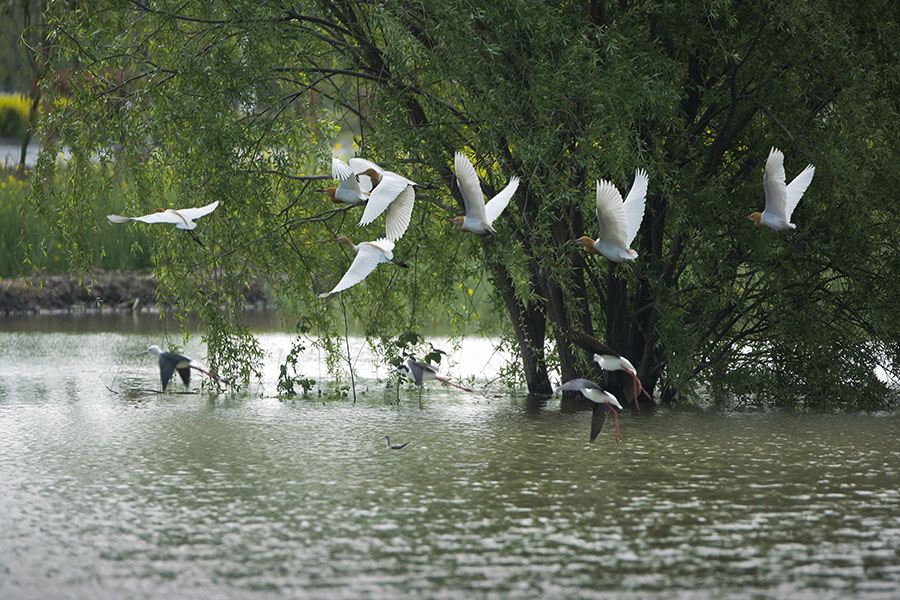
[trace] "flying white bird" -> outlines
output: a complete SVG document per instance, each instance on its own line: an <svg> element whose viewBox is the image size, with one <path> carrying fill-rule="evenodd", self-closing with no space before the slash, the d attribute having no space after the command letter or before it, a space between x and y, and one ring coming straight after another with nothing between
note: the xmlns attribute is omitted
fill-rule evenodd
<svg viewBox="0 0 900 600"><path fill-rule="evenodd" d="M599 227L599 238L595 241L586 235L574 241L593 254L601 254L610 260L616 262L634 261L639 255L630 246L636 235L643 217L649 179L647 173L642 169L637 169L632 187L624 201L619 191L609 180L597 180L596 195L596 211Z"/></svg>
<svg viewBox="0 0 900 600"><path fill-rule="evenodd" d="M608 414L611 410L615 418L616 440L617 444L622 437L615 408L620 410L623 408L616 398L596 384L586 379L578 378L569 381L560 386L557 391L577 391L593 403L590 438L592 443L602 429Z"/></svg>
<svg viewBox="0 0 900 600"><path fill-rule="evenodd" d="M364 190L361 187L356 173L345 163L339 159L332 157L332 177L340 182L338 187L327 187L321 191L328 194L332 202L356 205L365 203L368 199L371 188Z"/></svg>
<svg viewBox="0 0 900 600"><path fill-rule="evenodd" d="M116 215L107 215L108 220L114 223L124 223L134 220L150 224L155 223L172 223L176 224L176 228L189 230L193 230L196 226L193 220L213 212L217 207L220 201L216 201L200 208L172 209L158 209L154 212L147 215L136 217L131 217Z"/></svg>
<svg viewBox="0 0 900 600"><path fill-rule="evenodd" d="M353 244L347 237L341 236L335 240L344 244L355 252L356 256L350 266L336 286L329 292L319 294L319 298L324 298L353 286L365 279L380 263L391 261L393 257L392 251L394 247L394 242L384 238L374 241L362 242L358 245Z"/></svg>
<svg viewBox="0 0 900 600"><path fill-rule="evenodd" d="M190 370L194 369L218 381L228 384L228 380L217 376L202 368L196 365L191 358L180 354L168 352L163 352L158 345L151 345L146 352L157 355L163 392L165 390L174 372L177 370L185 386L189 385L190 377Z"/></svg>
<svg viewBox="0 0 900 600"><path fill-rule="evenodd" d="M766 200L764 212L754 212L746 217L760 227L767 227L781 231L793 229L797 226L790 222L792 214L813 178L815 167L810 164L788 184L785 184L786 176L783 164L785 155L779 150L772 147L765 166L763 184Z"/></svg>
<svg viewBox="0 0 900 600"><path fill-rule="evenodd" d="M454 171L461 194L463 198L466 212L465 216L459 216L449 220L456 224L459 230L479 234L495 233L492 223L496 220L506 207L517 188L520 180L517 176L513 175L506 187L497 194L489 201L485 203L479 180L475 170L469 159L462 153L456 151L454 159Z"/></svg>
<svg viewBox="0 0 900 600"><path fill-rule="evenodd" d="M368 177L373 186L360 221L358 225L363 226L370 223L386 210L385 222L386 236L387 240L396 241L403 236L409 224L415 199L414 186L419 184L393 172L386 171L376 164L365 159L352 158L349 165L353 172L359 176L361 182L363 176Z"/></svg>
<svg viewBox="0 0 900 600"><path fill-rule="evenodd" d="M633 385L634 401L639 411L638 394L638 386L645 395L652 400L652 396L645 390L637 375L636 369L628 359L622 356L607 354L600 355L595 353L593 358L603 370L610 371L622 370L633 378Z"/></svg>

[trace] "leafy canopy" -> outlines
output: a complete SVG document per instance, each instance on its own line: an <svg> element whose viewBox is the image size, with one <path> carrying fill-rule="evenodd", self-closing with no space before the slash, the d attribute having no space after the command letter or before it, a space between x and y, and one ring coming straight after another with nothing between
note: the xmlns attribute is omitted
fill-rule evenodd
<svg viewBox="0 0 900 600"><path fill-rule="evenodd" d="M250 280L264 278L289 310L304 316L323 345L336 352L347 308L372 340L396 337L441 318L460 330L482 309L464 290L488 288L504 334L518 351L529 390L548 392L550 373L586 374L591 350L601 340L632 359L649 388L657 387L666 403L698 391L789 404L874 406L884 401L885 389L871 373L876 364L893 371L898 353L898 209L892 193L897 187L898 33L889 2L872 2L849 12L842 2L708 3L503 2L337 2L117 3L49 7L55 65L76 66L70 102L44 118L45 132L73 151L62 190L49 184L60 173L49 158L41 163L40 210L66 234L76 260L105 221L90 205L90 182L109 175L128 182L124 212L223 201L198 231L203 246L163 228L147 229L151 254L165 294L202 317L211 355L236 370L260 355L241 319L240 289ZM319 301L314 295L332 286L352 259L332 238L343 233L355 241L382 237L381 220L357 232L358 209L330 206L321 193L335 139L349 147L348 132L360 154L421 183L410 229L394 252L410 269L385 265L337 300ZM569 241L583 234L594 236L593 181L604 177L626 190L639 166L651 174L647 213L634 246L641 256L634 265L618 266L584 255ZM524 181L490 239L461 235L445 221L461 211L451 169L454 149L471 157L490 197L515 173ZM762 168L771 145L785 150L788 178L813 162L816 176L794 215L799 230L790 234L755 229L743 216L763 207Z"/></svg>

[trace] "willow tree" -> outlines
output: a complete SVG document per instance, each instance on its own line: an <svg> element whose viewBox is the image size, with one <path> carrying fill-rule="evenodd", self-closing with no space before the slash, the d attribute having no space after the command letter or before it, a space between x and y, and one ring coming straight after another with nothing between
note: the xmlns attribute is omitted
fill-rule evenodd
<svg viewBox="0 0 900 600"><path fill-rule="evenodd" d="M371 240L381 235L375 224L357 233L353 208L327 209L318 190L337 128L354 128L360 153L421 183L411 228L394 251L411 269L382 268L346 295L371 337L395 335L438 313L465 322L469 307L457 291L462 282L490 279L494 306L505 314L529 391L546 394L556 368L563 380L588 373L591 352L608 347L631 358L648 389L659 388L664 401L702 389L793 404L879 404L886 394L872 372L879 363L891 371L898 356L900 305L895 277L900 265L896 171L900 27L889 15L893 4L878 0L849 11L839 1L759 3L583 2L336 2L100 3L51 6L57 64L78 65L82 85L64 112L46 120L74 152L66 188L42 187L41 208L85 252L102 217L90 213L87 171L115 158L115 173L132 191L133 210L152 208L165 191L172 202L222 200L201 247L165 232L154 232L152 250L166 293L202 315L213 356L232 361L250 334L240 327L238 291L249 278L265 278L325 335L340 327L345 301L316 301L349 261L329 239L338 232ZM634 265L617 265L583 254L571 239L596 233L593 205L594 179L611 179L620 189L629 186L637 167L650 172L650 187ZM523 181L492 237L460 235L446 220L462 210L451 167L455 149L471 156L490 196L516 173ZM784 149L789 176L813 162L817 174L795 214L796 233L759 230L742 217L763 206L762 169L771 145ZM55 168L46 160L40 174L48 184Z"/></svg>

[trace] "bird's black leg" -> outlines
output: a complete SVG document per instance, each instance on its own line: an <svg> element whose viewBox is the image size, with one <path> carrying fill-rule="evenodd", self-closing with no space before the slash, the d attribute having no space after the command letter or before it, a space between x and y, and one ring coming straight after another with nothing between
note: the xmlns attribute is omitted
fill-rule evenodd
<svg viewBox="0 0 900 600"><path fill-rule="evenodd" d="M195 242L197 242L201 247L205 247L203 243L196 236L191 230L186 230Z"/></svg>

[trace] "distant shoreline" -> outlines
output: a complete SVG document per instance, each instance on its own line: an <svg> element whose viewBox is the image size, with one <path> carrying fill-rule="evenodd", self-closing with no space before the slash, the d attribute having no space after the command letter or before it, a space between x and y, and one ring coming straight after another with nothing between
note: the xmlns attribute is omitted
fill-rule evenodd
<svg viewBox="0 0 900 600"><path fill-rule="evenodd" d="M66 311L79 311L96 309L111 310L156 311L157 279L150 273L95 270L91 273L82 276L64 275L37 274L18 278L0 279L0 316ZM262 283L256 283L245 289L245 298L248 305L265 306L268 302Z"/></svg>

